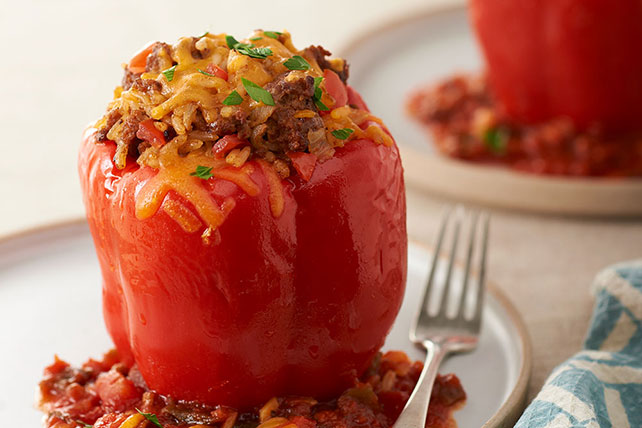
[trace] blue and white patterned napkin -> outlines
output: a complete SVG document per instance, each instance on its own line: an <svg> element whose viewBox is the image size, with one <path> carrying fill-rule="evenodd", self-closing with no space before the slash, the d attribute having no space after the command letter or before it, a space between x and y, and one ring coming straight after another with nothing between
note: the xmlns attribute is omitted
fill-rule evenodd
<svg viewBox="0 0 642 428"><path fill-rule="evenodd" d="M518 421L516 428L642 428L642 260L612 266L599 273L594 282L593 289L596 296L596 305L583 350L554 370L547 380L543 388Z"/></svg>

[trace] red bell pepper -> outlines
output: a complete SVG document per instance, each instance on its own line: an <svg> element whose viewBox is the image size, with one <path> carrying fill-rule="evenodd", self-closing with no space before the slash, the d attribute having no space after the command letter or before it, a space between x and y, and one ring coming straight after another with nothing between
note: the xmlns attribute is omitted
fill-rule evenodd
<svg viewBox="0 0 642 428"><path fill-rule="evenodd" d="M226 135L220 139L213 145L212 150L213 155L218 158L222 158L226 156L228 152L240 145L249 144L246 140L241 139L235 135Z"/></svg>
<svg viewBox="0 0 642 428"><path fill-rule="evenodd" d="M138 73L142 73L145 71L147 60L148 55L153 51L154 43L150 43L142 49L133 56L128 65L128 68L130 72L138 74Z"/></svg>
<svg viewBox="0 0 642 428"><path fill-rule="evenodd" d="M80 151L79 168L87 215L103 276L103 305L105 322L117 348L128 365L136 362L148 386L160 393L178 398L244 408L265 403L272 396L299 395L327 397L348 387L354 375L364 371L384 341L400 307L405 286L407 245L404 186L398 148L375 144L368 140L353 140L340 147L332 158L317 164L308 182L296 175L282 181L284 199L281 215L273 215L270 199L270 178L258 161L246 162L253 168L250 176L260 191L250 196L233 183L216 177L205 180L190 176L218 203L231 199L234 205L220 228L217 243L204 244L199 232L187 233L161 209L143 221L135 217L136 193L158 172L130 161L123 170L118 170L112 161L116 146L110 142L96 144L90 132L86 134ZM196 214L192 205L170 190L165 200L180 202Z"/></svg>
<svg viewBox="0 0 642 428"><path fill-rule="evenodd" d="M154 126L154 120L148 119L140 122L138 130L136 136L142 140L147 141L154 146L159 147L166 143L165 138L163 133Z"/></svg>
<svg viewBox="0 0 642 428"><path fill-rule="evenodd" d="M354 106L361 110L370 111L365 102L362 98L359 93L350 86L346 85L347 92L348 98L348 103L352 106Z"/></svg>
<svg viewBox="0 0 642 428"><path fill-rule="evenodd" d="M215 64L208 64L205 71L215 76L227 81L228 79L228 73L223 69L217 65Z"/></svg>
<svg viewBox="0 0 642 428"><path fill-rule="evenodd" d="M329 69L324 69L324 84L326 91L333 99L335 103L331 108L338 108L346 105L348 101L348 93L345 84L341 80L337 74L333 71Z"/></svg>
<svg viewBox="0 0 642 428"><path fill-rule="evenodd" d="M297 172L305 181L309 181L314 171L317 162L317 158L314 154L302 152L290 152L286 154L292 162L293 166Z"/></svg>
<svg viewBox="0 0 642 428"><path fill-rule="evenodd" d="M639 52L642 45L642 2L634 0L471 0L471 17L487 61L490 80L495 93L511 117L521 122L536 122L560 116L570 117L581 128L597 122L613 130L642 129L642 56Z"/></svg>

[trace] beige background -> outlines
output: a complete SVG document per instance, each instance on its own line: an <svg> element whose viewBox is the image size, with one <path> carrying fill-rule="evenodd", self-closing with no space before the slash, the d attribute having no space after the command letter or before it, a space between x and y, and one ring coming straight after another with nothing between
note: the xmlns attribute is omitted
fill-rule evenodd
<svg viewBox="0 0 642 428"><path fill-rule="evenodd" d="M2 56L0 92L0 236L44 223L80 216L83 212L76 174L76 152L83 126L101 115L121 72L119 65L150 39L172 40L183 34L199 34L205 31L234 33L241 36L255 28L291 30L296 45L303 47L315 41L336 52L352 37L383 21L452 1L447 0L361 1L332 0L316 1L227 1L155 2L36 1L19 2L3 0L0 4L0 40ZM507 292L525 318L534 343L534 371L530 393L532 397L552 368L580 347L593 308L588 286L594 274L609 263L642 256L642 222L546 217L513 212L494 212L492 223L489 278ZM430 243L436 232L443 201L408 189L409 230L412 237Z"/></svg>

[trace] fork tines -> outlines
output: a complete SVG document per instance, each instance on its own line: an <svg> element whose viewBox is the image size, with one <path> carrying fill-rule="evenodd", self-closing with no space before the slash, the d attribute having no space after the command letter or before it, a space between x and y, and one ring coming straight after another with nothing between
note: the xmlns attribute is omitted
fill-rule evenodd
<svg viewBox="0 0 642 428"><path fill-rule="evenodd" d="M440 327L451 327L455 323L458 328L464 328L472 334L478 333L480 328L485 286L486 262L489 226L489 215L484 212L466 210L460 206L448 209L444 214L434 250L431 267L420 308L411 337L416 342L421 342L428 332L423 330L434 330ZM461 240L465 240L465 258L462 270L457 263L458 248ZM456 302L454 315L448 312L449 302ZM477 287L471 288L471 277L476 277ZM449 240L444 251L448 251L445 257L441 256L444 243ZM438 307L434 308L434 301L439 301ZM446 263L445 274L443 272L444 263ZM434 294L441 294L436 298ZM460 273L459 277L454 272ZM436 292L441 288L441 293Z"/></svg>

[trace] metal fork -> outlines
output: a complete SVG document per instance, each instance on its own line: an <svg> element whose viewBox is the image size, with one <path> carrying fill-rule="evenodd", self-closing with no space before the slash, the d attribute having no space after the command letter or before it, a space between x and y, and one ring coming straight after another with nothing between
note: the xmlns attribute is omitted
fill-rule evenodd
<svg viewBox="0 0 642 428"><path fill-rule="evenodd" d="M448 210L443 219L435 248L429 275L420 308L410 331L410 340L426 349L427 353L425 364L415 388L393 428L424 428L433 386L440 363L448 354L472 351L477 345L481 322L485 285L486 258L489 226L489 218L487 214L474 212L469 216L470 228L463 278L462 290L455 316L449 317L446 310L452 290L452 273L455 262L463 214L463 209L457 207L454 211ZM429 314L429 300L434 287L435 278L444 236L453 216L454 218L453 235L444 286L437 315ZM481 239L478 276L478 286L476 291L471 291L469 286L476 238L478 228L481 228ZM466 300L470 292L475 298L472 317L465 317Z"/></svg>

